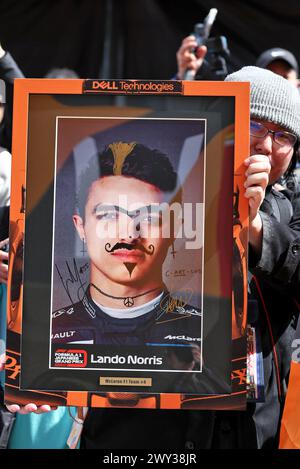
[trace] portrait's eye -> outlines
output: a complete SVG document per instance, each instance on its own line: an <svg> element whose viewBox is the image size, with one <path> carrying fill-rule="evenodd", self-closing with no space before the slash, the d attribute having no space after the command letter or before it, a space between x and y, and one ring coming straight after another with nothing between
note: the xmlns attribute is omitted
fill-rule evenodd
<svg viewBox="0 0 300 469"><path fill-rule="evenodd" d="M159 226L160 224L160 216L157 214L146 214L139 217L139 222L141 223L145 223L150 224L154 226Z"/></svg>
<svg viewBox="0 0 300 469"><path fill-rule="evenodd" d="M96 215L97 220L105 220L103 221L117 220L119 215L117 211L98 211L97 210Z"/></svg>

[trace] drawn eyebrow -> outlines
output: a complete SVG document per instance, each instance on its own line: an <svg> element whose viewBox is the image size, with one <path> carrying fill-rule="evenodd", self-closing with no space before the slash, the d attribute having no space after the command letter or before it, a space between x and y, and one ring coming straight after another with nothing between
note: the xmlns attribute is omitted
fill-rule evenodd
<svg viewBox="0 0 300 469"><path fill-rule="evenodd" d="M156 213L160 214L162 210L158 206L149 204L151 205L139 207L136 209L132 211L127 212L129 216L134 215L136 216L139 212L142 214L146 212L151 214Z"/></svg>
<svg viewBox="0 0 300 469"><path fill-rule="evenodd" d="M160 214L162 210L161 209L161 208L155 205L149 205L140 207L132 211L128 211L125 209L116 205L98 203L93 209L92 214L96 214L100 211L114 211L118 212L123 213L130 217L130 218L135 217L141 213L156 213Z"/></svg>
<svg viewBox="0 0 300 469"><path fill-rule="evenodd" d="M98 205L97 203L93 209L92 213L95 214L99 211L119 211L119 207L111 204L106 204L98 203Z"/></svg>

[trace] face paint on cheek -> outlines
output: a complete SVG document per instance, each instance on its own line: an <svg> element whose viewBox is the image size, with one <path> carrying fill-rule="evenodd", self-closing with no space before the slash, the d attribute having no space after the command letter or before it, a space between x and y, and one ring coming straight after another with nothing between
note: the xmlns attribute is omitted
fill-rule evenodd
<svg viewBox="0 0 300 469"><path fill-rule="evenodd" d="M131 277L133 271L137 264L135 263L126 263L128 262L124 263L124 265L127 269L129 273L130 277Z"/></svg>
<svg viewBox="0 0 300 469"><path fill-rule="evenodd" d="M149 255L153 255L154 253L154 249L155 251L154 245L150 244L148 247L148 251L145 252Z"/></svg>

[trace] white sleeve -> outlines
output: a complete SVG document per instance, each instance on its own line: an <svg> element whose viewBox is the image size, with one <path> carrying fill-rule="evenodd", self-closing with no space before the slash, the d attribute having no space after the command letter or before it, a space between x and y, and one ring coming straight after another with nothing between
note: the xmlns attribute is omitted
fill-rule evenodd
<svg viewBox="0 0 300 469"><path fill-rule="evenodd" d="M10 197L11 177L11 154L6 150L0 147L0 206L8 206L10 203Z"/></svg>

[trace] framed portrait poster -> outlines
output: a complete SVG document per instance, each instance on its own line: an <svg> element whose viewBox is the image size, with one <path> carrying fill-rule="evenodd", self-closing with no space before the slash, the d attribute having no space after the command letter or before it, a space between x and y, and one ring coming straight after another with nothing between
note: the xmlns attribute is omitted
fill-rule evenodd
<svg viewBox="0 0 300 469"><path fill-rule="evenodd" d="M11 204L7 339L6 402L17 403L35 402L56 405L169 408L242 408L245 404L246 389L247 201L244 197L244 161L249 151L249 85L245 83L115 80L24 80L15 81L13 140L13 174Z"/></svg>

